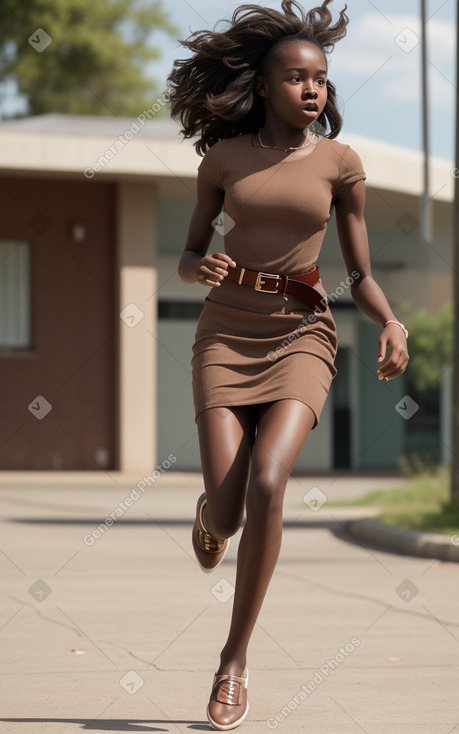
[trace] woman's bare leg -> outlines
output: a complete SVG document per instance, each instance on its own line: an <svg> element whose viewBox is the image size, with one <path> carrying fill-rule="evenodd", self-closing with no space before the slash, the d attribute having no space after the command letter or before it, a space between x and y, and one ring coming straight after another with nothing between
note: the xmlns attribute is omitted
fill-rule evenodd
<svg viewBox="0 0 459 734"><path fill-rule="evenodd" d="M203 516L204 524L207 530L218 539L227 538L236 533L240 526L243 516L245 499L251 463L251 453L255 437L256 413L256 406L239 406L232 408L210 408L200 413L197 420L201 457L201 462L207 501Z"/></svg>
<svg viewBox="0 0 459 734"><path fill-rule="evenodd" d="M221 653L221 663L217 673L227 673L240 676L245 669L248 644L277 561L281 545L283 514L283 500L287 481L301 450L314 423L314 414L308 406L296 400L282 400L260 407L257 431L252 453L252 463L246 499L246 521L239 546L237 562L237 571L231 625L226 643Z"/></svg>

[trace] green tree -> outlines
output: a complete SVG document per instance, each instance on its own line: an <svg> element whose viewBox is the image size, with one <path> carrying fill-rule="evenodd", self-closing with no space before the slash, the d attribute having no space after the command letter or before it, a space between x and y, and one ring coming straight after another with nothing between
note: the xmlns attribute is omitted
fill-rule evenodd
<svg viewBox="0 0 459 734"><path fill-rule="evenodd" d="M441 388L446 368L451 366L453 359L453 303L446 303L441 311L432 313L425 309L412 311L410 304L405 303L399 308L409 332L408 345L410 359L406 373L409 395L422 405L422 410L411 418L407 434L424 438L416 451L412 451L400 458L399 463L404 474L438 473L442 452L440 431L441 421Z"/></svg>
<svg viewBox="0 0 459 734"><path fill-rule="evenodd" d="M0 78L3 82L16 81L19 92L26 95L29 107L28 114L41 114L50 112L111 115L136 115L152 103L153 98L162 92L145 73L146 64L158 58L160 53L148 43L154 31L166 32L177 37L177 30L169 21L161 5L161 0L144 5L136 0L4 0L0 4L0 21L2 29L2 38L0 42Z"/></svg>
<svg viewBox="0 0 459 734"><path fill-rule="evenodd" d="M409 369L416 389L421 392L438 386L444 369L452 362L453 352L453 305L448 303L438 314L432 314L423 309L415 311L410 317L406 319L406 324L409 331L409 339L408 343L410 356Z"/></svg>

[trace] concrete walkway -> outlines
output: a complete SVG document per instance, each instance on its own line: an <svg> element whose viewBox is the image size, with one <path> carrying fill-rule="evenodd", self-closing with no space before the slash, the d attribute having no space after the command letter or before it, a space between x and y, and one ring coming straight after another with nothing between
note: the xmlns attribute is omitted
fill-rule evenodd
<svg viewBox="0 0 459 734"><path fill-rule="evenodd" d="M0 566L2 599L0 617L2 702L0 734L75 734L79 732L172 732L211 731L204 716L212 678L228 628L239 534L232 540L227 558L213 575L202 574L193 558L190 537L196 499L203 487L200 475L165 474L145 493L136 488L139 477L27 474L0 475ZM333 499L357 497L370 489L402 485L398 477L328 476L290 479L285 502L285 530L280 559L249 649L249 716L238 732L307 732L314 734L451 734L459 731L459 617L458 564L397 555L370 547L349 536L345 522L372 514L367 510L333 508Z"/></svg>

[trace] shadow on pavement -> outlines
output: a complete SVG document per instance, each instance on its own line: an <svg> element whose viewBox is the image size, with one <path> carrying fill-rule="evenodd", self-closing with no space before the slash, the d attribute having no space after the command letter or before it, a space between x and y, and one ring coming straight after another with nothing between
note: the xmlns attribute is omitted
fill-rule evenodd
<svg viewBox="0 0 459 734"><path fill-rule="evenodd" d="M404 555L378 545L360 541L352 536L347 529L347 524L357 518L348 518L344 520L306 520L300 519L284 520L283 525L284 531L315 529L327 529L340 541L369 550L373 550L391 555ZM194 520L186 518L156 518L147 518L117 519L116 524L119 530L122 526L149 526L153 528L157 526L170 527L192 527ZM9 518L4 520L8 522L49 525L76 525L97 526L105 523L106 516L99 519L77 518L47 518L26 518Z"/></svg>
<svg viewBox="0 0 459 734"><path fill-rule="evenodd" d="M78 725L82 731L106 731L111 732L115 731L138 732L169 732L176 729L176 725L186 725L190 730L205 731L213 731L208 723L204 722L197 722L186 720L160 720L156 719L146 720L124 719L126 720L106 719L75 719L71 718L67 719L59 718L0 718L0 722L5 722L21 724L44 723L56 724L58 723ZM154 726L156 725L166 725L164 726Z"/></svg>

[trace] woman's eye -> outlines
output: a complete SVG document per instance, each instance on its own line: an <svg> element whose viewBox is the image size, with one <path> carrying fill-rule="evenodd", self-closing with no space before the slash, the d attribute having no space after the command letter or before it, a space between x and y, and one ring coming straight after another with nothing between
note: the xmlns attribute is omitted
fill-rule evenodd
<svg viewBox="0 0 459 734"><path fill-rule="evenodd" d="M290 81L295 82L300 82L302 81L302 77L298 75L290 78ZM321 86L322 86L326 84L326 80L322 78L318 78L320 79L317 79L317 83Z"/></svg>

